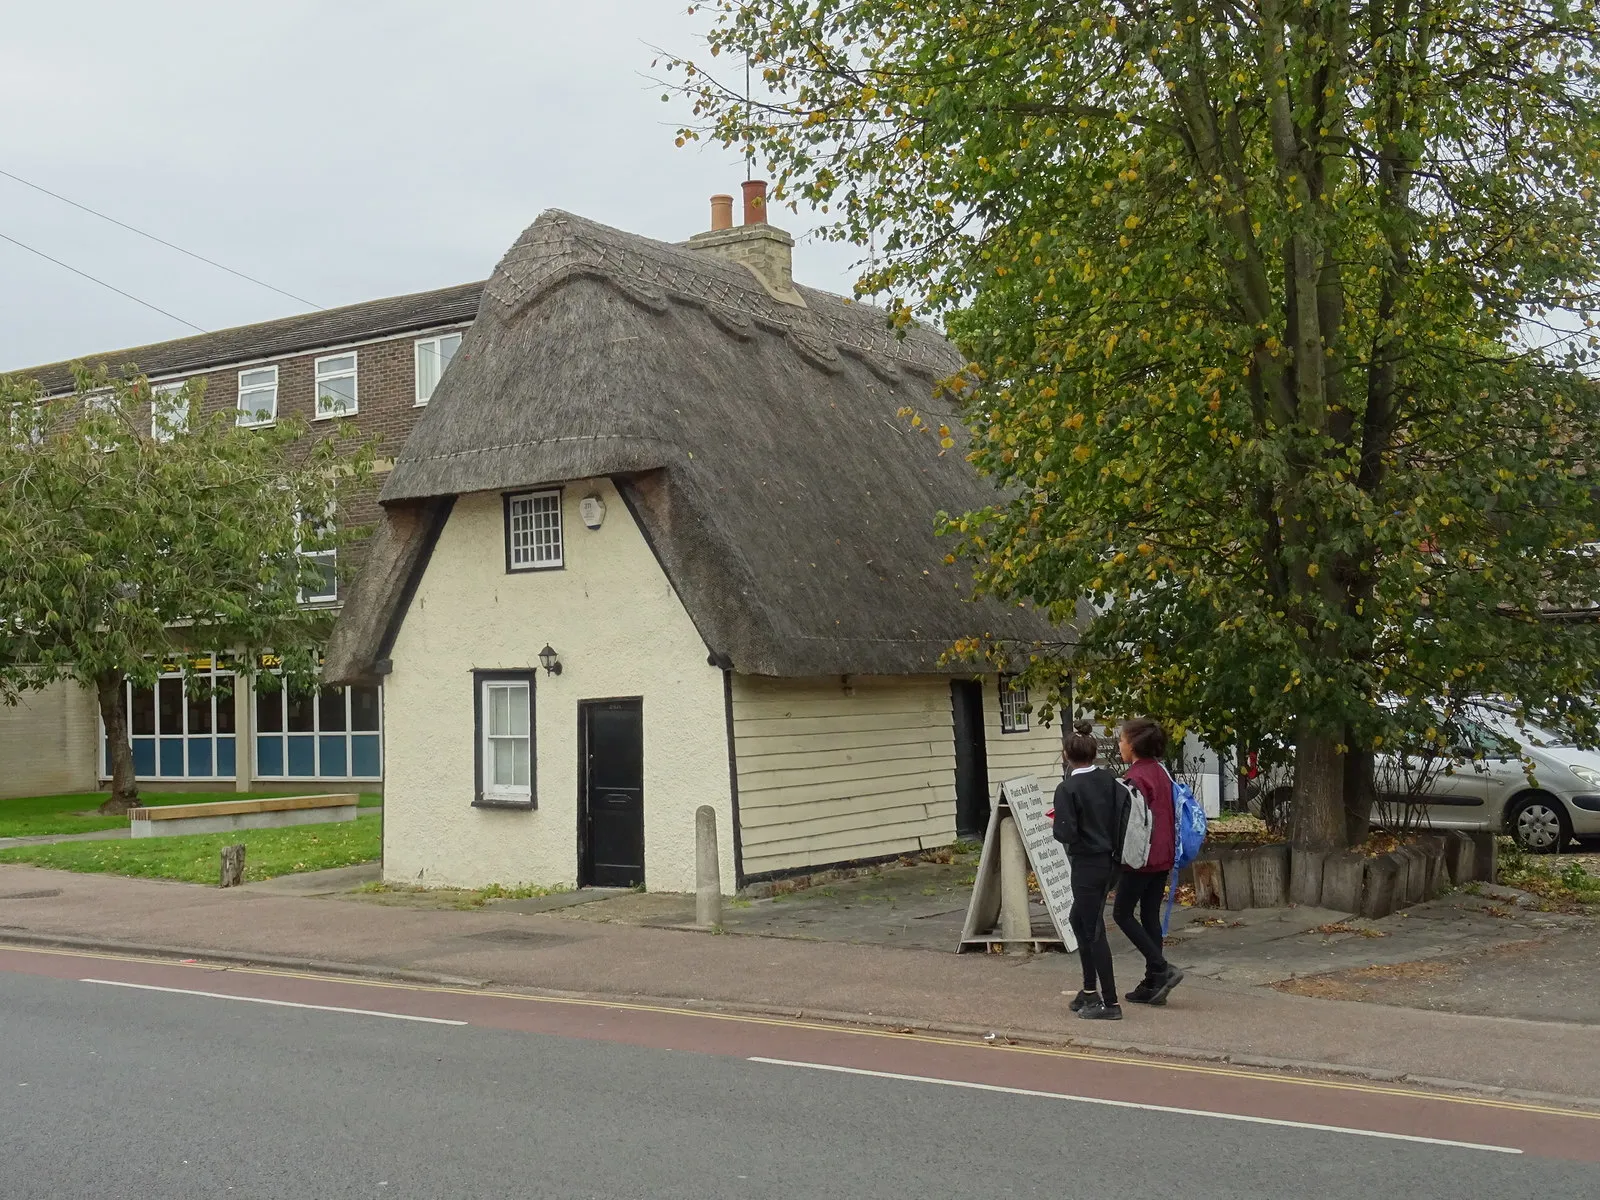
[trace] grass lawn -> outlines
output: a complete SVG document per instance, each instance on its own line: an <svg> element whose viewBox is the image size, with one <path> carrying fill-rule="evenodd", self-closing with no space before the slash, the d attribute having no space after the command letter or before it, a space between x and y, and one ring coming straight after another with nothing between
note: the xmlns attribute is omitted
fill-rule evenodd
<svg viewBox="0 0 1600 1200"><path fill-rule="evenodd" d="M381 822L373 814L345 822L182 836L31 845L0 850L0 863L25 863L42 867L90 873L104 873L216 884L219 877L219 855L222 847L241 842L247 845L245 879L251 881L378 860L381 853Z"/></svg>
<svg viewBox="0 0 1600 1200"><path fill-rule="evenodd" d="M127 827L128 817L102 816L93 811L107 798L107 792L30 797L0 800L0 837L67 834ZM141 790L140 796L145 806L152 806L310 794L338 790L334 787L311 785L299 788L262 790L242 794L235 792L165 792ZM381 806L381 794L363 793L360 800L361 807Z"/></svg>

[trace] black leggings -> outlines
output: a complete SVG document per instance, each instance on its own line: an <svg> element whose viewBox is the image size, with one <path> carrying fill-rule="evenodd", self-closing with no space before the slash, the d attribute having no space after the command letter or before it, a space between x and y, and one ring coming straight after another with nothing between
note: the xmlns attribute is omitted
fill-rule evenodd
<svg viewBox="0 0 1600 1200"><path fill-rule="evenodd" d="M1104 910L1109 890L1115 875L1115 865L1109 855L1070 859L1073 901L1069 916L1069 923L1077 940L1084 981L1084 992L1098 991L1106 1004L1118 1003L1111 953L1104 920Z"/></svg>
<svg viewBox="0 0 1600 1200"><path fill-rule="evenodd" d="M1146 982L1155 982L1169 969L1162 950L1161 906L1166 892L1167 872L1149 873L1123 871L1118 880L1113 911L1115 922L1146 960ZM1136 907L1140 910L1138 920L1133 916Z"/></svg>

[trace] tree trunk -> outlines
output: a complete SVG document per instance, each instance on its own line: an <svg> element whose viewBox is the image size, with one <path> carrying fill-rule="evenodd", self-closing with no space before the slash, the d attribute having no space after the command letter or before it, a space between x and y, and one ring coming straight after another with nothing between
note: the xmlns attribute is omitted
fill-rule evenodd
<svg viewBox="0 0 1600 1200"><path fill-rule="evenodd" d="M126 677L119 671L101 675L97 681L98 702L109 745L112 770L111 796L97 809L101 814L122 815L132 808L140 806L128 726Z"/></svg>
<svg viewBox="0 0 1600 1200"><path fill-rule="evenodd" d="M247 851L246 843L239 843L222 847L220 854L220 879L219 886L224 888L242 885Z"/></svg>
<svg viewBox="0 0 1600 1200"><path fill-rule="evenodd" d="M1295 756L1295 780L1291 817L1291 842L1296 849L1321 851L1342 848L1346 845L1344 794L1345 770L1344 757L1338 753L1339 739L1314 730L1303 721L1296 737Z"/></svg>
<svg viewBox="0 0 1600 1200"><path fill-rule="evenodd" d="M1376 804L1375 767L1375 755L1373 751L1352 749L1343 757L1345 838L1346 845L1354 847L1363 843L1368 836L1372 814Z"/></svg>

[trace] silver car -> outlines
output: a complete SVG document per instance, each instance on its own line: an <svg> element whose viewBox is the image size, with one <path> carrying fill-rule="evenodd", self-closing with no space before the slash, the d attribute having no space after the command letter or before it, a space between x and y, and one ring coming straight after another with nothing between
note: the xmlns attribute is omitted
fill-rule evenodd
<svg viewBox="0 0 1600 1200"><path fill-rule="evenodd" d="M1519 728L1512 718L1486 710L1475 715L1477 739L1486 756L1479 761L1459 760L1434 775L1422 798L1425 823L1435 829L1492 829L1508 833L1527 850L1547 853L1576 838L1600 836L1600 753L1578 749L1558 734L1528 724Z"/></svg>
<svg viewBox="0 0 1600 1200"><path fill-rule="evenodd" d="M1412 792L1408 824L1430 829L1491 830L1508 834L1526 849L1538 853L1552 852L1577 838L1600 838L1600 753L1578 749L1560 734L1530 725L1519 727L1511 717L1492 711L1478 711L1468 727L1484 757L1476 758L1465 751L1448 763L1428 769L1415 758L1380 753L1374 769L1381 800L1373 819L1376 826L1398 819L1406 794ZM1283 815L1292 790L1291 779L1275 778L1264 791L1262 808Z"/></svg>

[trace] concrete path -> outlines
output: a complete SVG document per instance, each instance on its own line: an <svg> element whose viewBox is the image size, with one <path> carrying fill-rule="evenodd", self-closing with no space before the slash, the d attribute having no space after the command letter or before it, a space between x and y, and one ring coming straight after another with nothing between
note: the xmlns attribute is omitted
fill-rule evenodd
<svg viewBox="0 0 1600 1200"><path fill-rule="evenodd" d="M371 862L344 867L286 875L241 885L240 891L312 897L337 895L347 893L358 887L381 879L381 863Z"/></svg>
<svg viewBox="0 0 1600 1200"><path fill-rule="evenodd" d="M1082 1023L1066 1011L1066 998L1079 982L1075 955L992 956L784 938L724 936L579 919L573 915L429 910L302 896L0 866L0 939L71 939L290 963L348 963L382 971L426 972L517 987L590 995L662 998L678 1003L817 1016L848 1016L892 1026L926 1026L1219 1058L1260 1065L1320 1062L1381 1079L1453 1080L1528 1093L1600 1098L1600 1036L1569 1024L1428 1011L1302 996L1202 977L1186 981L1163 1010L1128 1006L1122 1023ZM563 913L591 913L592 904Z"/></svg>
<svg viewBox="0 0 1600 1200"><path fill-rule="evenodd" d="M29 845L39 845L89 841L129 839L132 835L129 826L112 829L70 834L34 835L0 838L0 849ZM359 808L357 818L382 814L381 806Z"/></svg>
<svg viewBox="0 0 1600 1200"><path fill-rule="evenodd" d="M127 839L131 836L131 830L126 827L73 834L35 835L0 838L0 849L29 845L40 845L73 842Z"/></svg>

